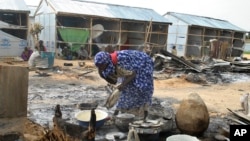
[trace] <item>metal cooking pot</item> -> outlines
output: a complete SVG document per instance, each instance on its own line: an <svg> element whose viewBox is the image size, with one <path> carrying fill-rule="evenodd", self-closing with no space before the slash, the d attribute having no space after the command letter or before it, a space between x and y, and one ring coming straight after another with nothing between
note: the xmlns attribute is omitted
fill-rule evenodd
<svg viewBox="0 0 250 141"><path fill-rule="evenodd" d="M161 130L162 122L155 120L148 120L145 122L142 120L138 121L134 121L134 122L129 124L129 129L133 129L137 131L138 134L157 134L161 132Z"/></svg>
<svg viewBox="0 0 250 141"><path fill-rule="evenodd" d="M129 123L132 123L134 121L135 115L126 113L124 113L117 115L115 118L115 124L118 129L123 132L125 132L129 131Z"/></svg>

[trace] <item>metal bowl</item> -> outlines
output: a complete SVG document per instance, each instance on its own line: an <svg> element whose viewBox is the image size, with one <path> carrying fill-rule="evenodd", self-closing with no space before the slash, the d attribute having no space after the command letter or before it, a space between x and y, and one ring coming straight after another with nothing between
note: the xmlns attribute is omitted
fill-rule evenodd
<svg viewBox="0 0 250 141"><path fill-rule="evenodd" d="M75 117L77 121L80 126L85 127L87 128L89 125L90 118L91 112L91 110L84 110L77 112L75 115ZM108 113L104 111L100 110L95 110L96 116L96 128L99 128L104 125L105 122L108 116Z"/></svg>
<svg viewBox="0 0 250 141"><path fill-rule="evenodd" d="M115 124L118 129L123 132L125 132L129 131L129 123L132 123L134 121L135 115L126 113L122 113L124 114L120 114L115 117Z"/></svg>

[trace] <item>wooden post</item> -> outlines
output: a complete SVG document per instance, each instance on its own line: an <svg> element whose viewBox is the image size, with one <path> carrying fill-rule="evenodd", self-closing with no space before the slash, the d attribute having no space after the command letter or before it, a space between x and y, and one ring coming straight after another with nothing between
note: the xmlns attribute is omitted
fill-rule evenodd
<svg viewBox="0 0 250 141"><path fill-rule="evenodd" d="M27 67L15 66L8 66L0 65L0 118L9 118L26 117L27 115L27 107L28 87L28 69Z"/></svg>
<svg viewBox="0 0 250 141"><path fill-rule="evenodd" d="M149 38L149 34L151 34L152 20L151 18L149 25L146 30L146 35L144 43L144 46L148 41L148 39L150 43L150 39L147 38Z"/></svg>
<svg viewBox="0 0 250 141"><path fill-rule="evenodd" d="M118 50L120 51L121 50L121 46L122 32L122 22L123 21L119 20L119 41L118 45L119 43Z"/></svg>
<svg viewBox="0 0 250 141"><path fill-rule="evenodd" d="M89 58L93 57L92 56L92 42L93 38L92 40L93 32L93 18L91 18L90 21L90 37L88 46L89 54ZM96 32L96 31L95 30L95 32Z"/></svg>
<svg viewBox="0 0 250 141"><path fill-rule="evenodd" d="M14 132L23 133L25 125L25 123L27 115L27 107L28 85L28 69L27 67L15 66L0 65L0 125L2 125L0 129L0 134L6 134L12 132Z"/></svg>

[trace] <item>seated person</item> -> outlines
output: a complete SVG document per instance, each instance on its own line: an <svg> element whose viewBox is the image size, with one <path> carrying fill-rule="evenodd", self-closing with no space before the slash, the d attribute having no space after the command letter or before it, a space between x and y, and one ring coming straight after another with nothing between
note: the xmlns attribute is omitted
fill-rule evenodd
<svg viewBox="0 0 250 141"><path fill-rule="evenodd" d="M22 53L21 57L24 61L28 61L30 57L33 52L30 48L26 47L25 47L23 52Z"/></svg>
<svg viewBox="0 0 250 141"><path fill-rule="evenodd" d="M78 59L83 60L88 59L88 53L86 49L85 49L82 45L77 53L78 53Z"/></svg>
<svg viewBox="0 0 250 141"><path fill-rule="evenodd" d="M62 51L63 58L67 60L72 60L73 58L72 53L70 49L70 47L66 46L65 46Z"/></svg>

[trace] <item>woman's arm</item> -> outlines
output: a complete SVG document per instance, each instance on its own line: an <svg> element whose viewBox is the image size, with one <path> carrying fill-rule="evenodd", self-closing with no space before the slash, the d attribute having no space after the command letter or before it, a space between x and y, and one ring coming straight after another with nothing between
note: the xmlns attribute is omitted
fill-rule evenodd
<svg viewBox="0 0 250 141"><path fill-rule="evenodd" d="M121 85L118 86L118 88L120 91L124 89L125 86L129 83L135 78L136 74L133 70L130 74L125 76L124 79L124 80Z"/></svg>
<svg viewBox="0 0 250 141"><path fill-rule="evenodd" d="M107 78L105 78L102 74L102 73L98 68L98 72L101 77L109 83L112 84L116 84L117 83L117 79L114 79L113 77L113 80L111 76L107 76Z"/></svg>

